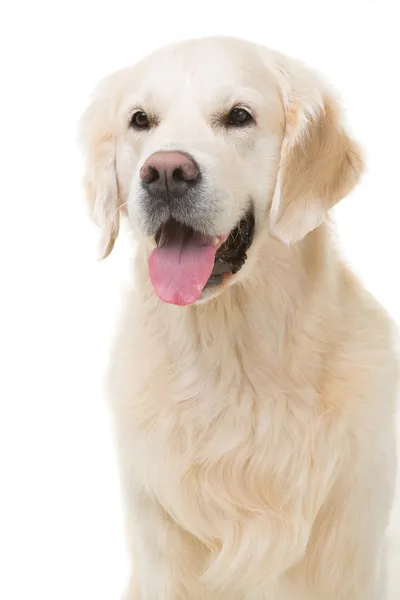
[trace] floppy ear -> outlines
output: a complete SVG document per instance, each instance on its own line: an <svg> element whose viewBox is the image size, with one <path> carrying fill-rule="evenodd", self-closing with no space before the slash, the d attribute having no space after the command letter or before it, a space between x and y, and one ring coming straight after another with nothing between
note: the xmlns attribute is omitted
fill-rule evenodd
<svg viewBox="0 0 400 600"><path fill-rule="evenodd" d="M340 108L331 90L327 88L318 76L301 65L294 62L288 66L279 65L279 76L286 115L286 130L282 146L278 178L271 209L271 230L274 235L289 244L297 241L321 224L327 211L348 194L358 181L363 168L363 160L360 149L354 140L349 137L342 125Z"/></svg>
<svg viewBox="0 0 400 600"><path fill-rule="evenodd" d="M98 96L86 110L81 120L79 137L84 153L85 163L84 186L91 216L101 230L100 251L101 258L105 258L111 253L119 231L119 209L120 203L116 170L116 140L113 131L113 107L111 99L106 96Z"/></svg>

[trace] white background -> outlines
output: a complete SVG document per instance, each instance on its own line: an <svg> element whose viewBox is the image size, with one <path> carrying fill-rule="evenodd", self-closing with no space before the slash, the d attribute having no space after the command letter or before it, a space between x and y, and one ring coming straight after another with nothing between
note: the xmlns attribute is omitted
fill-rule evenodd
<svg viewBox="0 0 400 600"><path fill-rule="evenodd" d="M395 0L333 1L216 1L81 1L73 3L15 1L2 9L0 40L0 154L0 283L1 412L0 421L0 597L5 600L118 600L126 572L118 483L108 417L102 396L102 383L108 340L118 309L120 284L127 276L130 250L123 239L107 262L95 262L97 233L85 215L80 187L81 161L75 142L77 121L96 82L109 72L132 63L157 46L182 38L212 34L228 34L252 39L301 58L325 73L341 92L352 129L368 153L368 172L358 190L337 209L340 236L347 256L369 287L400 323L400 296L399 279L400 239L399 222L400 128L398 84L400 47ZM400 554L392 554L392 600L399 595ZM393 543L400 532L400 516L392 525Z"/></svg>

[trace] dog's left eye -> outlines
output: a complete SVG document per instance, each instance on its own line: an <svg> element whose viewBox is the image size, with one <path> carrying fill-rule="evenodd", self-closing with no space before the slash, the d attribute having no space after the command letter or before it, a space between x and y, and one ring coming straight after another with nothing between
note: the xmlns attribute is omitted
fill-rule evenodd
<svg viewBox="0 0 400 600"><path fill-rule="evenodd" d="M249 111L244 108L240 107L234 107L228 115L227 119L226 124L230 126L234 126L238 127L243 126L249 124L254 121L253 117Z"/></svg>

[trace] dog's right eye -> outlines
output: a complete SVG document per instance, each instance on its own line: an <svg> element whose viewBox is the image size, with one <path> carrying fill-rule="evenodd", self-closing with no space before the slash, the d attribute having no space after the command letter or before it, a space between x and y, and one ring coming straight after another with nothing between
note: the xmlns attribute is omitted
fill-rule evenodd
<svg viewBox="0 0 400 600"><path fill-rule="evenodd" d="M132 116L130 122L130 127L137 130L144 130L149 129L150 125L149 119L147 115L144 111L138 110Z"/></svg>

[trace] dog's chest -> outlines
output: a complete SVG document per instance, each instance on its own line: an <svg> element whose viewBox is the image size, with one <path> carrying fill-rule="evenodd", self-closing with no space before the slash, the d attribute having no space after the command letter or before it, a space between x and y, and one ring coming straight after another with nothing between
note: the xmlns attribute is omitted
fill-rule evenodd
<svg viewBox="0 0 400 600"><path fill-rule="evenodd" d="M232 368L223 370L219 364L207 373L193 365L190 369L186 363L180 370L176 364L170 378L165 371L155 373L142 380L141 393L134 399L131 415L131 450L130 454L136 483L141 490L158 501L168 513L196 536L210 538L224 536L218 530L225 517L243 513L249 506L269 502L268 495L272 498L283 497L290 487L297 452L304 445L307 434L307 414L310 419L309 400L298 395L295 404L289 407L288 398L282 390L278 379L274 380L266 367L263 371L258 364L247 370L237 364Z"/></svg>

